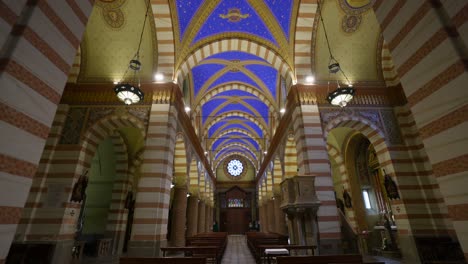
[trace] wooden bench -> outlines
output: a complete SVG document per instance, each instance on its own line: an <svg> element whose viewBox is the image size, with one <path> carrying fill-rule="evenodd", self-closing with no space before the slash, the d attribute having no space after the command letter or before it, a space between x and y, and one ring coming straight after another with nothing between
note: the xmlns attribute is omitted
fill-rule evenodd
<svg viewBox="0 0 468 264"><path fill-rule="evenodd" d="M371 264L384 264L384 262L364 262L361 255L350 254L348 255L332 255L310 256L284 256L276 258L277 264L308 264L312 263L317 264L327 264L331 263L338 264L364 264L362 263Z"/></svg>
<svg viewBox="0 0 468 264"><path fill-rule="evenodd" d="M168 252L183 252L184 256L187 257L200 257L204 258L208 261L206 262L215 263L220 263L222 258L219 247L213 246L190 246L186 247L162 247L159 249L163 252L163 257L166 257Z"/></svg>
<svg viewBox="0 0 468 264"><path fill-rule="evenodd" d="M121 259L120 257L120 264L203 264L207 263L205 258L197 257L188 257L186 258L182 257L160 258L162 257L144 258L126 258L122 257Z"/></svg>

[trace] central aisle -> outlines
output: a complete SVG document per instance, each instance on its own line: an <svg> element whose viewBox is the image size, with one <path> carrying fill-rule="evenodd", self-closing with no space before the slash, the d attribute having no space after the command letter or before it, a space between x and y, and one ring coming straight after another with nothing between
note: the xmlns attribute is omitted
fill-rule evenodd
<svg viewBox="0 0 468 264"><path fill-rule="evenodd" d="M228 235L228 243L222 260L222 264L255 264L255 261L248 248L246 238L244 235Z"/></svg>

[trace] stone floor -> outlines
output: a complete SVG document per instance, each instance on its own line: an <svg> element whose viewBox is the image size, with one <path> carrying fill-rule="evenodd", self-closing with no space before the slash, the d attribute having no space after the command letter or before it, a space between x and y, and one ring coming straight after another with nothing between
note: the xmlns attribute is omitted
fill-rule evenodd
<svg viewBox="0 0 468 264"><path fill-rule="evenodd" d="M255 261L248 248L246 238L244 235L228 235L228 243L222 260L222 264L255 264Z"/></svg>

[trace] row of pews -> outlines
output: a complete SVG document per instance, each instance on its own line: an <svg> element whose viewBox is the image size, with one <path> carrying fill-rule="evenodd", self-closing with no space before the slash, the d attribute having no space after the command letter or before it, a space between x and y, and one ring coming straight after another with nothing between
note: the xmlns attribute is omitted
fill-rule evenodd
<svg viewBox="0 0 468 264"><path fill-rule="evenodd" d="M249 249L254 257L256 263L270 262L270 256L265 253L267 249L287 249L290 255L314 255L314 251L316 248L316 246L288 245L288 236L283 235L274 233L250 232L246 233L247 242Z"/></svg>
<svg viewBox="0 0 468 264"><path fill-rule="evenodd" d="M163 257L159 258L120 258L120 264L148 264L152 263L171 264L179 264L192 263L196 264L201 263L206 264L204 263L220 264L227 244L227 232L210 232L206 233L202 233L195 236L186 238L186 246L182 247L161 247L160 249Z"/></svg>
<svg viewBox="0 0 468 264"><path fill-rule="evenodd" d="M267 248L268 250L281 249L286 249L289 253L282 255L274 255L277 264L308 264L312 263L317 264L326 264L330 263L341 264L359 264L363 263L368 264L384 264L384 262L365 262L361 255L326 255L314 256L314 251L317 247L313 245L309 246L291 245L288 244L288 237L280 234L256 232L247 232L246 234L248 246L257 264L266 263L271 263L272 256L265 253Z"/></svg>

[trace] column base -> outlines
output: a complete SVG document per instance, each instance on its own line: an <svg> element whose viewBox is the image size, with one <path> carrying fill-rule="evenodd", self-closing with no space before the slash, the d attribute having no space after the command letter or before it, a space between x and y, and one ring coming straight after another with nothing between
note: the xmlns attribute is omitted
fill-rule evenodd
<svg viewBox="0 0 468 264"><path fill-rule="evenodd" d="M129 242L128 251L128 256L131 257L161 257L162 255L160 248L163 247L167 246L167 240L164 240L160 241L131 241Z"/></svg>

